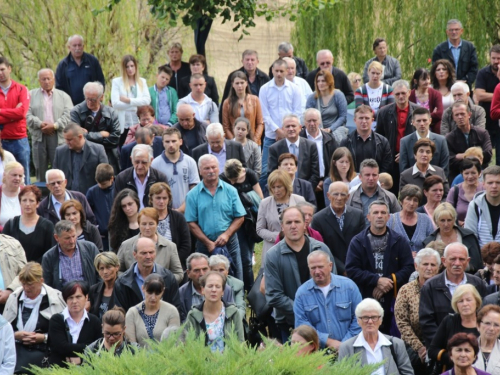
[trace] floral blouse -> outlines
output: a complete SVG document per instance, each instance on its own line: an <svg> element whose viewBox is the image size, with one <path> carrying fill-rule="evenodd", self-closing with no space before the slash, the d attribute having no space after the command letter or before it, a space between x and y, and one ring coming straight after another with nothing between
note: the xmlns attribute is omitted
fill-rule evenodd
<svg viewBox="0 0 500 375"><path fill-rule="evenodd" d="M224 351L224 332L225 312L225 308L223 304L221 311L219 315L215 321L211 323L206 323L208 341L208 345L213 352L217 351L222 352Z"/></svg>

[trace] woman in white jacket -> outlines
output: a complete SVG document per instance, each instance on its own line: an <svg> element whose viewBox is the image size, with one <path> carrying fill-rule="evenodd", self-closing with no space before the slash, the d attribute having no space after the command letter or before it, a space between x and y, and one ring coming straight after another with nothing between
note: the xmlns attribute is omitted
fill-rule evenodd
<svg viewBox="0 0 500 375"><path fill-rule="evenodd" d="M113 107L118 115L121 131L120 146L124 143L129 127L139 122L136 113L137 107L151 104L151 99L147 84L145 79L139 77L139 72L136 59L130 55L125 55L122 60L121 68L122 72L122 76L112 80L111 100Z"/></svg>

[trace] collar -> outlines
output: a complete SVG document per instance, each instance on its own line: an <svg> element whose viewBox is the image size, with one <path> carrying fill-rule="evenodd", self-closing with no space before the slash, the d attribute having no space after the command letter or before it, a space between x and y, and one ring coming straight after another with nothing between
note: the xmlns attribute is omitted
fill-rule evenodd
<svg viewBox="0 0 500 375"><path fill-rule="evenodd" d="M54 89L56 87L52 87L54 88L49 92L45 90L42 88L41 87L41 92L46 95L50 97L53 95Z"/></svg>
<svg viewBox="0 0 500 375"><path fill-rule="evenodd" d="M465 272L464 272L462 281L458 284L456 284L452 282L447 279L446 270L442 273L444 273L444 276L445 284L447 287L451 285L463 285L467 283L467 277Z"/></svg>
<svg viewBox="0 0 500 375"><path fill-rule="evenodd" d="M421 174L423 173L417 168L416 163L415 163L412 170L412 175ZM434 167L430 164L429 164L428 168L425 172L426 175L429 170L434 172L436 171Z"/></svg>
<svg viewBox="0 0 500 375"><path fill-rule="evenodd" d="M201 104L196 101L192 96L192 93L191 93L187 96L187 100L188 104L191 104L202 105L209 100L208 96L205 94L204 93L204 98L202 103Z"/></svg>
<svg viewBox="0 0 500 375"><path fill-rule="evenodd" d="M329 205L330 208L332 212L335 217L340 219L342 216L346 214L347 209L347 205L345 205L343 213L339 216L337 216L337 215L333 209L331 205Z"/></svg>
<svg viewBox="0 0 500 375"><path fill-rule="evenodd" d="M218 181L216 189L217 191L220 188L224 189L224 184L223 186L222 181L219 177L218 180ZM210 194L211 194L209 190L208 190L203 182L203 181L202 179L202 184L201 189L207 190L206 191Z"/></svg>
<svg viewBox="0 0 500 375"><path fill-rule="evenodd" d="M359 133L358 134L357 130L355 131L356 139L360 139L363 140L363 139ZM369 137L368 135L367 140L371 140L372 139L373 131L371 131Z"/></svg>
<svg viewBox="0 0 500 375"><path fill-rule="evenodd" d="M76 323L70 315L69 312L68 307L65 307L63 311L61 312L64 318L64 321L71 320ZM86 309L84 309L84 312L82 320L84 320L86 319L90 321L89 317L87 313Z"/></svg>
<svg viewBox="0 0 500 375"><path fill-rule="evenodd" d="M430 135L431 135L430 129L425 137L421 137L417 131L415 131L416 137L417 135L417 140L419 140L423 138L430 139Z"/></svg>
<svg viewBox="0 0 500 375"><path fill-rule="evenodd" d="M211 148L208 142L207 141L208 153L209 154L221 155L224 152L226 152L226 142L224 139L223 144L221 151L217 153L211 150Z"/></svg>
<svg viewBox="0 0 500 375"><path fill-rule="evenodd" d="M138 268L138 264L136 261L133 269L134 275L139 276L137 277L143 278L143 277L140 273ZM153 268L152 273L156 273L156 264L155 262Z"/></svg>
<svg viewBox="0 0 500 375"><path fill-rule="evenodd" d="M331 278L329 286L330 286L330 290L337 287L341 287L340 283L338 283L339 279L340 278L336 275L332 273L330 274ZM311 278L311 284L308 289L310 290L313 289L320 289L320 288Z"/></svg>
<svg viewBox="0 0 500 375"><path fill-rule="evenodd" d="M277 86L274 77L270 82L270 86L273 86L278 88L289 87L294 83L290 82L285 76L285 80L283 85L281 86Z"/></svg>
<svg viewBox="0 0 500 375"><path fill-rule="evenodd" d="M60 203L59 203L53 194L50 194L52 202L54 206L57 204L62 204ZM65 201L70 200L68 199L72 199L71 198L67 190L65 192Z"/></svg>
<svg viewBox="0 0 500 375"><path fill-rule="evenodd" d="M84 63L86 60L86 54L87 53L83 52L81 60L81 63ZM76 62L76 61L73 57L71 53L70 51L69 56L70 61Z"/></svg>
<svg viewBox="0 0 500 375"><path fill-rule="evenodd" d="M293 144L294 144L298 147L296 148L299 148L300 140L300 135L295 143L294 141ZM293 143L291 142L286 138L285 138L286 140L288 150L289 149L291 144Z"/></svg>
<svg viewBox="0 0 500 375"><path fill-rule="evenodd" d="M410 107L409 101L404 109L400 109L397 105L396 103L396 108L397 112L408 112Z"/></svg>
<svg viewBox="0 0 500 375"><path fill-rule="evenodd" d="M168 158L165 154L165 152L164 152L161 154L162 158L165 162L165 163L170 164L177 164L178 162L182 162L184 157L184 154L182 150L180 150L180 155L178 159L175 163L171 161ZM135 173L135 170L134 171ZM148 172L149 174L149 171Z"/></svg>
<svg viewBox="0 0 500 375"><path fill-rule="evenodd" d="M59 244L57 244L57 247L59 255L68 256L62 252L62 249L61 249ZM75 250L74 255L76 255L76 254L79 250L78 245L78 241L75 246Z"/></svg>
<svg viewBox="0 0 500 375"><path fill-rule="evenodd" d="M134 180L138 180L139 178L136 173L135 169L133 169L133 176ZM147 173L146 180L148 180L150 175L150 168L149 168Z"/></svg>
<svg viewBox="0 0 500 375"><path fill-rule="evenodd" d="M19 299L21 301L27 301L27 303L29 303L35 301L36 298L38 298L38 296L33 299L31 299L26 296L24 291L23 290ZM39 295L43 296L47 295L47 292L44 286L42 285L41 291Z"/></svg>
<svg viewBox="0 0 500 375"><path fill-rule="evenodd" d="M316 140L320 140L324 137L323 136L321 129L319 129L318 135L315 137L314 137L308 133L307 129L305 130L307 138L314 141Z"/></svg>
<svg viewBox="0 0 500 375"><path fill-rule="evenodd" d="M192 294L190 295L196 295L202 297L204 297L199 293L197 292L194 286L194 283L191 283Z"/></svg>
<svg viewBox="0 0 500 375"><path fill-rule="evenodd" d="M360 191L360 195L363 194L366 196L371 198L372 197L379 194L380 188L380 187L377 183L377 187L373 195L371 196L370 196L366 193L365 193L363 189L362 184L360 184L359 187Z"/></svg>
<svg viewBox="0 0 500 375"><path fill-rule="evenodd" d="M455 48L459 49L457 48L461 48L462 44L462 39L460 39L460 42L458 46L457 47L453 46L450 40L448 38L447 42L448 40L448 48L450 49Z"/></svg>
<svg viewBox="0 0 500 375"><path fill-rule="evenodd" d="M388 346L392 345L390 341L386 338L384 334L382 334L379 330L378 335L378 341L374 350L374 351L378 350L381 346ZM368 345L368 344L365 339L363 333L361 332L353 344L354 347L363 347Z"/></svg>
<svg viewBox="0 0 500 375"><path fill-rule="evenodd" d="M168 85L163 88L162 90L158 90L156 83L154 86L154 90L157 92L168 91Z"/></svg>

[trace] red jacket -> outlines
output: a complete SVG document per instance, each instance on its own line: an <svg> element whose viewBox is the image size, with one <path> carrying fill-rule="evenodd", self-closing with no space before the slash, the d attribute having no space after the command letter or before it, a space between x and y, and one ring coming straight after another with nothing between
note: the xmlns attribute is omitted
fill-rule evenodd
<svg viewBox="0 0 500 375"><path fill-rule="evenodd" d="M1 139L15 140L25 138L27 137L26 118L30 103L30 98L28 89L24 86L12 80L12 84L6 96L0 88L0 123L3 127L1 134ZM20 102L21 106L17 107Z"/></svg>
<svg viewBox="0 0 500 375"><path fill-rule="evenodd" d="M498 84L495 89L493 95L490 111L490 116L492 120L500 120L500 84Z"/></svg>

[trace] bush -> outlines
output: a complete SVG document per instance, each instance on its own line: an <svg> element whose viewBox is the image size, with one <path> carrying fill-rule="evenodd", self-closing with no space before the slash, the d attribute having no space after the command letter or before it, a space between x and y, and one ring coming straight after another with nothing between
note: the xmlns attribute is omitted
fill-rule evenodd
<svg viewBox="0 0 500 375"><path fill-rule="evenodd" d="M293 375L327 374L334 375L369 375L378 366L366 366L361 368L357 362L357 357L352 357L333 364L329 363L329 357L320 352L301 357L297 357L298 346L292 346L279 347L266 339L267 348L262 351L256 351L241 343L233 335L226 340L226 349L224 353L212 353L204 343L204 337L195 338L194 333L190 332L185 343L179 344L179 333L171 335L168 340L158 343L152 343L150 350L142 349L137 350L135 354L125 353L120 357L115 357L106 351L99 356L93 354L84 358L89 364L82 366L72 366L68 369L58 368L42 369L38 368L33 370L34 374L43 375L75 374L84 375L105 374L109 375L136 374L185 374L250 375L286 374Z"/></svg>

